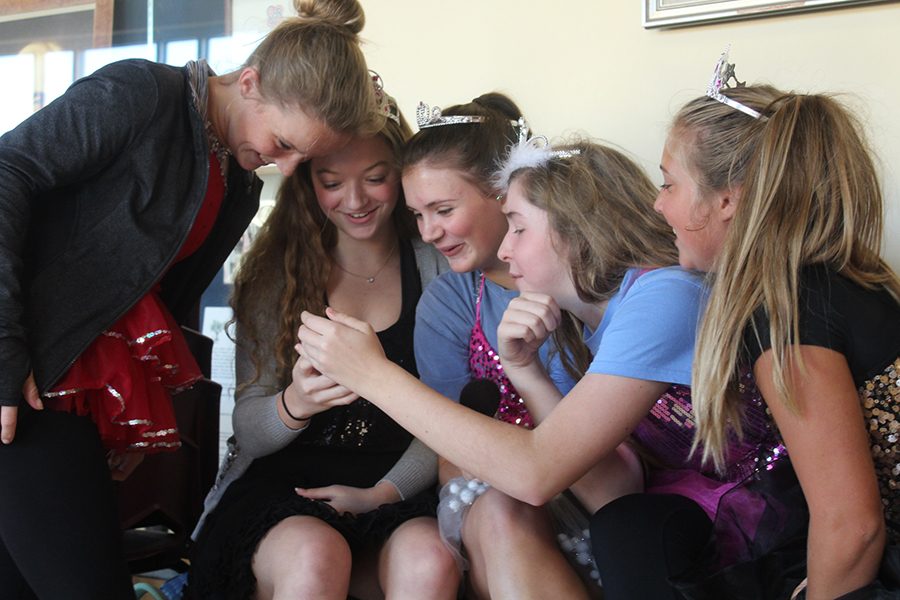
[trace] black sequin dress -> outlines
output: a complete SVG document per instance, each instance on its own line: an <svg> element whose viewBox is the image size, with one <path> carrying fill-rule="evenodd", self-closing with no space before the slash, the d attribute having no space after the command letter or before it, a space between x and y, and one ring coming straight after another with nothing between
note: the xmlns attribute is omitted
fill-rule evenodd
<svg viewBox="0 0 900 600"><path fill-rule="evenodd" d="M358 487L370 487L379 481L395 464L409 445L412 436L369 401L361 399L347 406L336 407L315 416L306 430L289 445L268 456L255 460L245 474L229 486L215 510L209 516L194 547L188 598L243 600L253 597L256 581L251 568L251 561L260 541L269 530L287 517L298 515L311 515L326 521L344 536L354 553L382 543L398 525L412 518L435 515L436 493L429 491L400 502L383 505L372 511L360 515L339 514L326 503L301 497L295 493L294 487L311 488L337 484ZM404 243L402 250L403 307L398 322L378 334L387 357L417 377L412 343L416 303L421 290L412 247Z"/></svg>

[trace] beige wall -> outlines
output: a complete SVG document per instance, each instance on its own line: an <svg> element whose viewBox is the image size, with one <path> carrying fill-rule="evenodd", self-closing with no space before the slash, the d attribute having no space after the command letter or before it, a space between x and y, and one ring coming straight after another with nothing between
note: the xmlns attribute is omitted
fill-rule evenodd
<svg viewBox="0 0 900 600"><path fill-rule="evenodd" d="M507 92L518 102L535 131L553 137L580 131L623 147L637 157L655 180L659 180L657 167L668 121L684 101L703 93L718 55L729 42L739 78L792 90L847 92L869 130L870 140L880 160L887 208L886 255L893 268L900 270L900 51L900 3L896 2L670 30L645 30L641 24L641 0L559 0L539 3L522 0L361 0L367 15L365 50L371 67L380 72L390 92L413 123L417 100L437 105L455 104L491 90Z"/></svg>

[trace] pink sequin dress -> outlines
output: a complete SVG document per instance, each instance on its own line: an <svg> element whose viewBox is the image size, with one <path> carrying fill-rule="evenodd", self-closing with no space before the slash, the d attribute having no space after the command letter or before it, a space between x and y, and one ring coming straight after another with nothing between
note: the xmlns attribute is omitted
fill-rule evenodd
<svg viewBox="0 0 900 600"><path fill-rule="evenodd" d="M498 420L531 429L535 426L533 420L527 409L524 401L505 374L498 354L491 346L482 328L481 321L481 304L485 283L485 276L482 272L480 280L478 296L476 300L476 315L469 342L469 366L473 379L483 379L491 381L496 384L500 392L500 402L495 416Z"/></svg>
<svg viewBox="0 0 900 600"><path fill-rule="evenodd" d="M499 356L488 341L481 324L481 304L485 283L485 274L481 273L478 296L476 300L476 317L469 339L469 366L473 379L487 380L496 384L500 394L500 401L494 418L501 421L529 429L533 429L535 425L523 399L504 372ZM584 571L581 575L585 580L592 579L599 585L599 575L590 552L590 545L586 517L567 496L561 494L552 500L548 505L560 545L566 557L577 571ZM465 481L461 477L449 483L442 492L442 505L452 496L447 490L454 483L466 493L464 486L475 484L473 498L459 513L452 527L442 525L442 533L446 535L448 530L461 530L467 507L488 488L478 480ZM452 549L458 552L459 545L451 545ZM446 513L451 512L445 509L444 519L449 520Z"/></svg>

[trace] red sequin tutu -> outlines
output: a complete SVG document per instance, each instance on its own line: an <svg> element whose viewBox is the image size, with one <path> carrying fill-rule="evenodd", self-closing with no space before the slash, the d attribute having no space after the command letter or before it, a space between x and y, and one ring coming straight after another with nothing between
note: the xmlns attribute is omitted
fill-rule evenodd
<svg viewBox="0 0 900 600"><path fill-rule="evenodd" d="M146 295L121 319L95 339L52 390L43 396L48 408L90 416L95 423L104 446L109 450L151 452L177 448L181 446L170 395L192 385L203 376L190 351L178 325L154 291Z"/></svg>
<svg viewBox="0 0 900 600"><path fill-rule="evenodd" d="M115 324L101 333L79 357L51 391L43 395L46 408L74 413L80 416L90 416L96 425L102 442L108 450L150 453L178 448L180 444L171 395L196 383L202 374L177 323L154 289L144 296ZM174 260L177 264L200 247L213 227L224 196L224 176L216 153L209 154L209 178L205 197L190 231Z"/></svg>

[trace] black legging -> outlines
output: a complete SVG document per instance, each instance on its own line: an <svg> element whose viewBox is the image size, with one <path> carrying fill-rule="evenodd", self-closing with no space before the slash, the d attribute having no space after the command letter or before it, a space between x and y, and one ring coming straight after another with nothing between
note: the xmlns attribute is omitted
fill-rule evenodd
<svg viewBox="0 0 900 600"><path fill-rule="evenodd" d="M15 439L11 445L0 445L0 594L4 599L63 598L74 600L134 600L134 594L129 573L122 552L121 533L110 475L96 428L89 418L48 410L38 412L24 406L19 411L19 420Z"/></svg>
<svg viewBox="0 0 900 600"><path fill-rule="evenodd" d="M590 527L593 551L601 577L605 600L659 600L672 599L679 600L683 597L668 583L669 577L682 573L696 561L709 538L712 523L703 510L694 502L682 496L666 494L634 494L619 498L600 509L592 518Z"/></svg>

